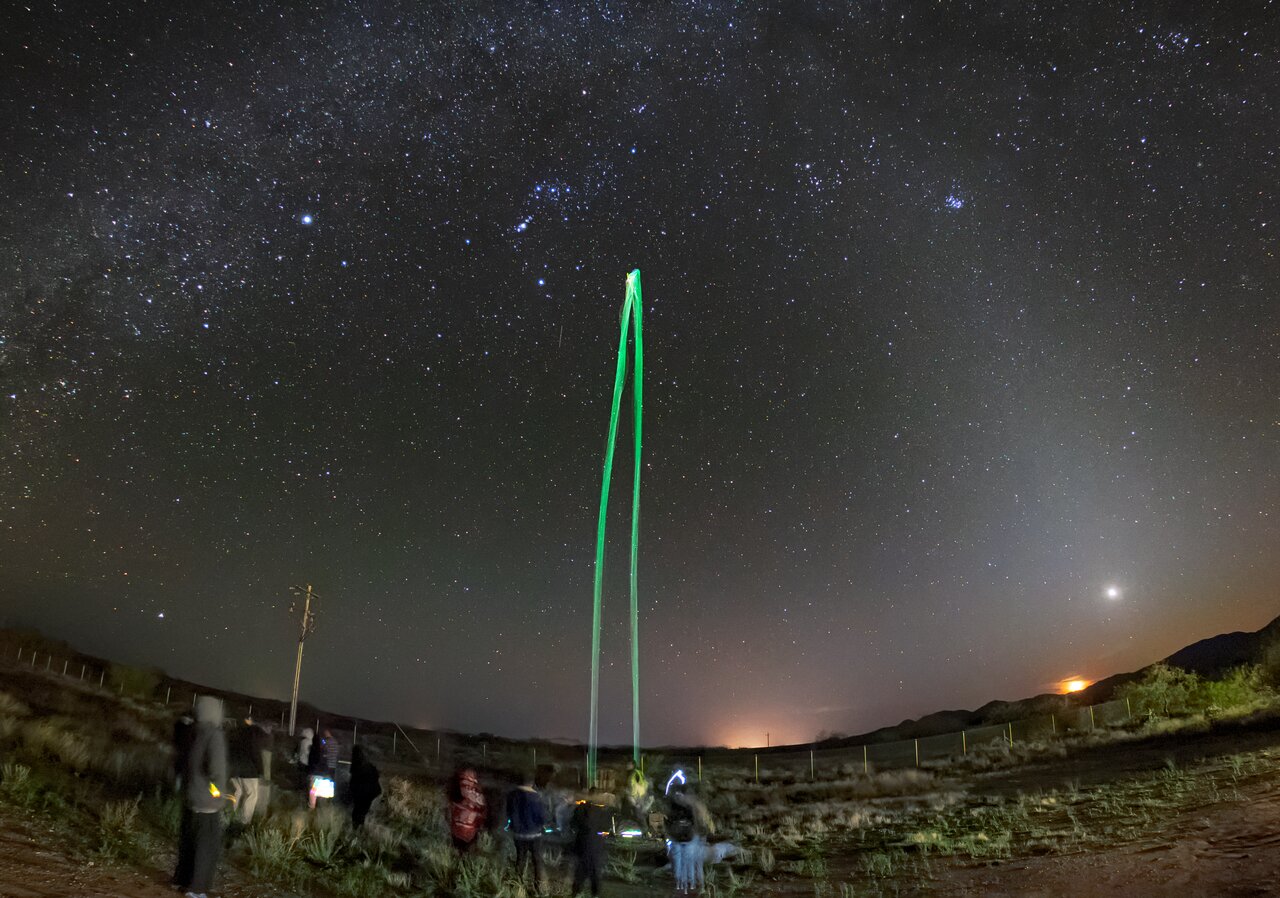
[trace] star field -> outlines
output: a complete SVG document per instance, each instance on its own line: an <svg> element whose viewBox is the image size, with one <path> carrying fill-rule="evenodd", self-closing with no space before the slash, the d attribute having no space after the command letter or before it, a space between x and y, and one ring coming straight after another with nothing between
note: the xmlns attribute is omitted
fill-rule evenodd
<svg viewBox="0 0 1280 898"><path fill-rule="evenodd" d="M1137 667L1208 634L1259 627L1280 612L1277 416L1280 351L1278 5L894 4L587 3L229 2L198 11L171 2L107 1L16 9L0 60L0 590L7 616L105 654L233 688L282 696L291 684L294 630L287 587L311 581L322 596L303 674L303 697L339 711L475 731L581 737L585 733L595 510L625 272L641 267L645 285L646 419L641 552L643 732L651 743L804 741L820 731L858 731L938 709L1034 695L1070 673L1094 678ZM602 737L629 734L625 640L626 503L615 503L605 600Z"/></svg>

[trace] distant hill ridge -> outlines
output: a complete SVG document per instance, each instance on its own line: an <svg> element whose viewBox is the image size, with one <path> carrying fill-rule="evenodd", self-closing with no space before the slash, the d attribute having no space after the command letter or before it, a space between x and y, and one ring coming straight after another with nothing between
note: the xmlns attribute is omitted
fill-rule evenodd
<svg viewBox="0 0 1280 898"><path fill-rule="evenodd" d="M1021 700L988 702L976 710L944 710L859 735L824 738L812 743L773 746L767 749L750 749L759 753L786 752L813 747L834 748L925 737L1007 722L1062 710L1062 695L1047 693ZM1195 642L1162 659L1165 663L1211 678L1242 664L1258 662L1268 646L1280 642L1280 615L1257 631L1224 633ZM106 667L111 662L77 652L71 646L30 630L0 627L0 652L25 645L91 662ZM1117 674L1097 682L1077 694L1079 704L1094 704L1109 701L1120 686L1142 678L1154 664L1132 672ZM208 687L162 674L165 682L186 691L210 691L246 705L256 702L276 713L288 703ZM520 739L483 734L461 734L449 729L421 730L417 731L449 734L489 740L498 743L524 743L566 747L582 744L572 739L539 737ZM319 717L357 720L353 716L328 714L309 704L299 702L299 720L305 722ZM396 724L359 719L361 731L392 731Z"/></svg>
<svg viewBox="0 0 1280 898"><path fill-rule="evenodd" d="M840 747L926 737L979 726L1002 723L1056 711L1062 708L1062 695L1047 693L1019 701L992 701L975 710L944 710L860 735L820 740L817 744L823 747ZM1258 662L1267 647L1280 640L1280 616L1257 631L1225 633L1195 642L1161 660L1165 663L1205 676L1213 677L1242 664ZM1080 704L1096 704L1110 700L1120 686L1142 678L1154 663L1136 671L1114 675L1099 681L1077 694ZM793 750L799 746L777 746L776 751Z"/></svg>

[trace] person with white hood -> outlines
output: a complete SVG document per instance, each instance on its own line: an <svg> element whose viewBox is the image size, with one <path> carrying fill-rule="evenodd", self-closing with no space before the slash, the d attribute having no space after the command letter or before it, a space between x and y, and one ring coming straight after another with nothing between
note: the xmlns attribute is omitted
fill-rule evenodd
<svg viewBox="0 0 1280 898"><path fill-rule="evenodd" d="M227 743L222 727L222 708L220 700L211 696L201 696L195 703L195 727L183 777L183 806L180 828L177 865L173 882L189 898L205 898L213 883L222 848L223 830L222 810L232 798L227 793Z"/></svg>

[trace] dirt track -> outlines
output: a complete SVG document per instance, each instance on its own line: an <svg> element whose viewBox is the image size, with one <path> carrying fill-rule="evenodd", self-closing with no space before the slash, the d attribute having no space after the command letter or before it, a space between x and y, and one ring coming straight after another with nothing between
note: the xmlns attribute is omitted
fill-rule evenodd
<svg viewBox="0 0 1280 898"><path fill-rule="evenodd" d="M1063 896L1140 898L1162 896L1189 898L1217 896L1259 896L1280 894L1280 783L1263 783L1257 790L1243 791L1243 800L1225 802L1176 819L1144 841L1103 851L1011 861L995 866L937 868L938 881L922 892L933 895L1025 896Z"/></svg>
<svg viewBox="0 0 1280 898"><path fill-rule="evenodd" d="M95 898L173 898L174 892L155 879L127 870L109 869L73 859L60 847L58 837L9 807L0 806L0 895L4 898L62 898L66 896Z"/></svg>

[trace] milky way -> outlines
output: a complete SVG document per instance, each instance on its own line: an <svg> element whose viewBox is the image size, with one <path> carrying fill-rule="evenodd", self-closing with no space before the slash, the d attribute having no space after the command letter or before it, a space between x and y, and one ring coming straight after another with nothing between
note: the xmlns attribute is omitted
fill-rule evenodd
<svg viewBox="0 0 1280 898"><path fill-rule="evenodd" d="M652 742L797 740L1045 690L1057 679L1135 668L1212 632L1259 627L1279 611L1277 389L1280 379L1277 4L1159 12L1119 3L564 4L470 3L179 4L134 2L43 3L11 12L0 77L0 587L8 617L108 655L237 689L284 695L292 677L288 586L311 581L321 594L302 695L337 711L515 735L585 736L594 512L625 272L644 271L647 413L641 559L643 728ZM607 576L602 738L622 739L628 731L624 508Z"/></svg>

